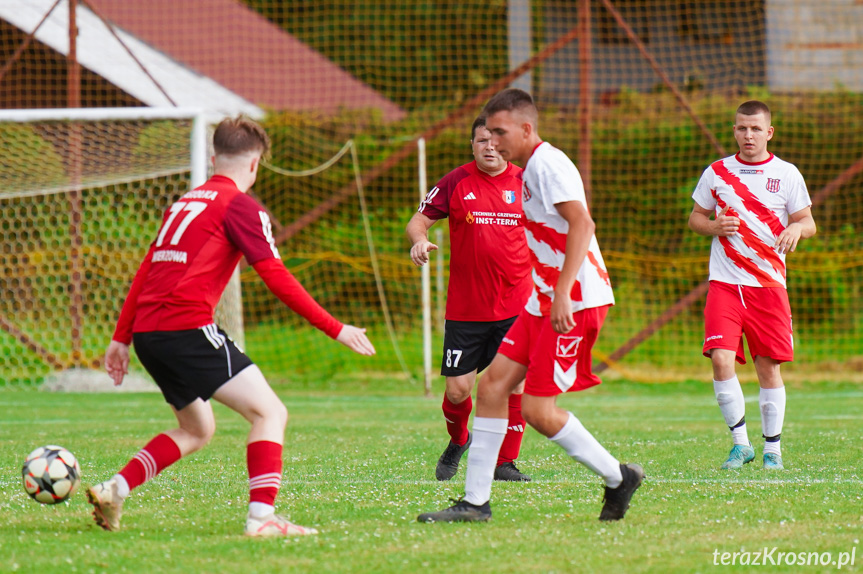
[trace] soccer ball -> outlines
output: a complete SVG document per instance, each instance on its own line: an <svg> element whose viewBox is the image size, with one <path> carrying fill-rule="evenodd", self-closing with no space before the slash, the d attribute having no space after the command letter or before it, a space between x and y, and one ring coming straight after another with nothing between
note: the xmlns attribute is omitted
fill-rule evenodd
<svg viewBox="0 0 863 574"><path fill-rule="evenodd" d="M80 483L80 468L76 457L67 450L59 446L50 445L36 448L28 455L22 469L24 490L36 501L46 504L56 504L66 500L75 493Z"/></svg>

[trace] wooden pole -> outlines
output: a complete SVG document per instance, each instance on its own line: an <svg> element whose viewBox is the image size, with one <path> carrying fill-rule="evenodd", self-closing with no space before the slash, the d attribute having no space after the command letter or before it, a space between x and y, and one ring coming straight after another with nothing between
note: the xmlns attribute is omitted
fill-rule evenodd
<svg viewBox="0 0 863 574"><path fill-rule="evenodd" d="M580 135L578 145L578 169L582 177L588 208L592 202L592 145L591 138L592 106L592 96L590 87L592 67L591 62L592 53L591 40L591 13L590 0L579 0L578 13L578 26L580 30L578 37L579 59L579 95Z"/></svg>
<svg viewBox="0 0 863 574"><path fill-rule="evenodd" d="M83 276L81 259L83 250L81 185L82 177L82 136L80 124L74 121L70 123L69 140L69 160L70 190L67 196L69 209L70 259L70 308L72 355L72 366L83 366L82 346L83 326ZM81 105L81 69L77 57L77 23L76 18L77 0L69 0L68 32L69 40L69 47L67 59L67 107L78 109Z"/></svg>

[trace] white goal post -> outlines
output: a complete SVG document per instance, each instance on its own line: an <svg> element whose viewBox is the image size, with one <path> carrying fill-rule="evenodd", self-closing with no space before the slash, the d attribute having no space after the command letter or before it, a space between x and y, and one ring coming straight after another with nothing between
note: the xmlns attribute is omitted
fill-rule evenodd
<svg viewBox="0 0 863 574"><path fill-rule="evenodd" d="M196 108L131 107L133 108L73 108L0 110L0 123L21 123L119 120L118 121L187 119L192 121L190 152L191 186L196 187L207 180L208 146L208 114Z"/></svg>

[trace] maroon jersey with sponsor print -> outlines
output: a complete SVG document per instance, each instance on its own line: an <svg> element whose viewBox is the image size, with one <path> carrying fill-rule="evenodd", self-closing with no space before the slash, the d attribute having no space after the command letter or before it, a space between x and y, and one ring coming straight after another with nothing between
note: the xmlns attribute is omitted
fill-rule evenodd
<svg viewBox="0 0 863 574"><path fill-rule="evenodd" d="M270 289L292 308L330 336L335 338L343 326L319 306L284 267L273 239L270 220L265 210L256 200L239 190L230 178L216 175L201 186L185 194L168 209L159 232L137 274L126 300L113 339L128 344L133 332L174 331L200 328L213 322L213 312L240 259L244 256L262 277Z"/></svg>
<svg viewBox="0 0 863 574"><path fill-rule="evenodd" d="M421 203L418 211L435 221L449 216L450 238L450 273L447 298L446 319L460 321L498 321L518 315L532 289L529 254L525 237L521 192L521 169L511 163L500 175L491 176L478 168L474 161L454 170L442 178Z"/></svg>

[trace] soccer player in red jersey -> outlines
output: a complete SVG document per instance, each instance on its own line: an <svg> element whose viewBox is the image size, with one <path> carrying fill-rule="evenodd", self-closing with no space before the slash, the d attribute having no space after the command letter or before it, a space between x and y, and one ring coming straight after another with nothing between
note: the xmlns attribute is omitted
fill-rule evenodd
<svg viewBox="0 0 863 574"><path fill-rule="evenodd" d="M531 257L534 288L522 312L504 338L486 374L478 383L477 410L473 426L473 442L468 455L465 495L454 507L418 516L420 522L486 521L491 518L490 498L494 460L506 430L506 398L524 378L523 412L527 423L605 480L605 499L599 520L622 520L633 495L645 476L638 464L620 464L571 413L555 405L558 394L586 389L601 382L591 369L591 352L609 307L615 303L610 281L594 232L595 225L589 213L580 174L570 159L561 151L541 139L537 131L538 112L529 93L513 88L497 93L482 110L495 147L503 158L523 164L522 203L526 218L525 233Z"/></svg>
<svg viewBox="0 0 863 574"><path fill-rule="evenodd" d="M792 318L786 287L786 254L795 250L799 240L815 236L816 225L811 213L811 202L803 177L795 166L782 160L766 149L774 133L769 106L755 99L742 104L737 108L733 133L740 150L737 154L714 162L704 172L692 196L695 203L689 219L689 227L698 234L713 237L709 267L709 287L705 310L705 335L703 354L711 359L715 395L726 423L731 431L734 444L727 460L721 465L721 469L738 469L756 457L746 430L744 397L735 370L735 361L745 364L743 341L745 335L760 385L759 403L764 441L763 465L764 469L784 469L780 446L786 399L784 384L780 374L780 363L793 360Z"/></svg>
<svg viewBox="0 0 863 574"><path fill-rule="evenodd" d="M106 530L119 530L123 502L132 490L178 460L204 447L215 433L215 421L209 398L213 398L244 416L252 424L247 443L250 501L245 533L249 536L282 536L315 534L317 530L296 525L274 513L274 503L281 482L283 441L288 412L258 368L213 321L213 311L241 257L245 257L274 294L313 325L359 354L372 355L376 351L362 329L341 323L319 306L284 266L275 245L267 211L246 192L255 184L260 158L268 153L271 141L260 125L242 116L220 122L213 135L215 174L203 185L185 194L166 211L161 227L133 281L105 357L106 368L116 385L121 384L129 364L129 345L134 342L135 351L173 409L179 425L156 436L112 478L87 489L96 522Z"/></svg>
<svg viewBox="0 0 863 574"><path fill-rule="evenodd" d="M445 176L430 190L407 226L406 232L412 244L410 258L419 267L428 262L429 252L439 248L428 240L428 230L438 220L449 217L451 255L443 355L441 373L447 378L442 408L450 440L436 466L436 479L449 481L456 473L462 456L472 442L467 423L472 410L471 394L478 374L489 365L501 341L527 299L532 288L521 201L521 169L503 159L491 143L484 119L480 117L474 121L471 131L471 144L474 161L457 168ZM505 438L499 452L494 474L497 481L530 481L529 477L519 471L514 462L518 456L523 436L525 422L521 414L522 384L509 396L509 418Z"/></svg>

